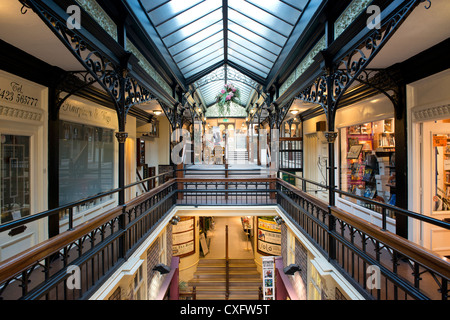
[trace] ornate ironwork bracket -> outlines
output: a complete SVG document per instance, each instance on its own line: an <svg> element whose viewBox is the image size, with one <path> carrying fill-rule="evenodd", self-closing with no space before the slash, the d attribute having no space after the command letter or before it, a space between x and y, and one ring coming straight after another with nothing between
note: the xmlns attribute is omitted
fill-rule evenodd
<svg viewBox="0 0 450 320"><path fill-rule="evenodd" d="M325 137L328 143L334 143L337 137L338 133L338 132L331 131L327 131L325 132L324 133Z"/></svg>
<svg viewBox="0 0 450 320"><path fill-rule="evenodd" d="M296 98L308 102L320 105L324 110L327 116L333 118L339 103L344 94L354 81L358 81L362 83L366 83L378 89L389 97L396 108L398 105L398 92L394 92L394 95L386 94L381 86L381 80L386 81L385 75L381 74L373 78L371 72L366 69L370 63L417 5L426 0L411 0L404 5L394 14L386 20L382 22L380 28L372 31L356 46L343 57L326 70L309 86L302 91ZM390 88L395 91L398 86L394 85ZM392 84L392 78L388 82Z"/></svg>
<svg viewBox="0 0 450 320"><path fill-rule="evenodd" d="M82 65L87 72L83 77L85 84L73 90L77 91L81 88L97 83L107 92L115 106L116 111L118 116L119 128L123 129L125 126L125 120L128 112L131 106L149 101L155 99L154 95L141 83L130 75L128 71L128 64L132 54L127 51L123 57L115 57L116 59L108 56L99 50L95 45L91 43L76 29L68 29L66 22L62 17L58 17L39 2L34 0L20 0L23 6L21 11L24 15L27 11L25 8L30 8L36 13ZM62 101L56 101L60 105Z"/></svg>
<svg viewBox="0 0 450 320"><path fill-rule="evenodd" d="M116 132L115 135L119 143L125 143L126 140L128 136L128 133L126 132Z"/></svg>

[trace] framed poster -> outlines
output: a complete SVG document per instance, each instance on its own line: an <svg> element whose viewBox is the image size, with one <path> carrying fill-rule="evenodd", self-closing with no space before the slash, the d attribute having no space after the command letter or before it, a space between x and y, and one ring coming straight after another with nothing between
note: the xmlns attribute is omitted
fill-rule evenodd
<svg viewBox="0 0 450 320"><path fill-rule="evenodd" d="M257 246L258 252L262 254L278 256L281 255L281 228L276 222L272 220L268 220L263 217L258 217Z"/></svg>
<svg viewBox="0 0 450 320"><path fill-rule="evenodd" d="M181 220L177 224L172 226L172 250L173 256L177 256L182 257L190 255L195 252L195 217L181 217Z"/></svg>
<svg viewBox="0 0 450 320"><path fill-rule="evenodd" d="M359 156L363 147L363 145L361 144L356 144L358 145L353 145L350 149L347 155L347 159L358 159Z"/></svg>

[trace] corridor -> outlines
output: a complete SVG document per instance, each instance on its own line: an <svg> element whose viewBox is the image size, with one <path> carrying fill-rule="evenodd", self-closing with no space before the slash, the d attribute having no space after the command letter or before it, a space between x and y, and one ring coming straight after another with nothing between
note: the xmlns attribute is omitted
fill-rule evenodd
<svg viewBox="0 0 450 320"><path fill-rule="evenodd" d="M253 259L254 257L251 241L247 239L245 232L244 232L240 217L214 217L214 228L208 232L208 236L211 240L208 254L204 257L210 259L218 259L225 258L225 231L226 225L228 225L229 257L231 259Z"/></svg>

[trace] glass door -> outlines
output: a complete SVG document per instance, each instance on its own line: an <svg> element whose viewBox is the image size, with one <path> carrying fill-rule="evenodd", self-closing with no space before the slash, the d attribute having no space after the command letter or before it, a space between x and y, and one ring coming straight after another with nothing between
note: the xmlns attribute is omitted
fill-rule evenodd
<svg viewBox="0 0 450 320"><path fill-rule="evenodd" d="M29 215L30 211L30 137L28 136L1 134L0 148L1 152L1 218L0 223L4 223L13 220Z"/></svg>

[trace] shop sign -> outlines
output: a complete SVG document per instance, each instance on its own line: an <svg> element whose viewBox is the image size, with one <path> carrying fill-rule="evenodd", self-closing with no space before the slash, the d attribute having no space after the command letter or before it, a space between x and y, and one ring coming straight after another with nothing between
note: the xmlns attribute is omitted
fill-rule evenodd
<svg viewBox="0 0 450 320"><path fill-rule="evenodd" d="M172 250L173 256L180 256L180 257L189 255L195 253L195 240L194 217L183 217L182 220L172 227Z"/></svg>
<svg viewBox="0 0 450 320"><path fill-rule="evenodd" d="M447 146L447 136L439 136L435 135L434 137L433 135L433 147L437 147L441 146L443 147Z"/></svg>
<svg viewBox="0 0 450 320"><path fill-rule="evenodd" d="M259 252L263 254L275 255L276 256L281 255L281 229L279 225L274 221L266 220L262 218L258 218L258 236L257 247Z"/></svg>
<svg viewBox="0 0 450 320"><path fill-rule="evenodd" d="M35 107L40 108L41 89L27 84L19 79L15 79L0 77L0 102L4 102L11 103L23 106Z"/></svg>

